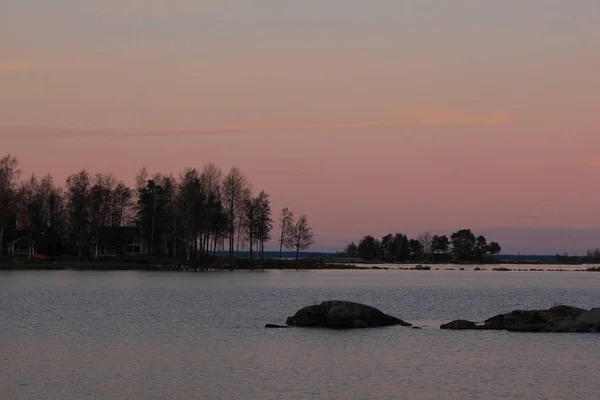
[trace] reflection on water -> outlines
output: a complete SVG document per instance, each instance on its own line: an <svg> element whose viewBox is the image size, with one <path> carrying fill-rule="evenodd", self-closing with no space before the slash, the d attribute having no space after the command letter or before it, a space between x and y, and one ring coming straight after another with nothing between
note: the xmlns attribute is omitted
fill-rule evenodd
<svg viewBox="0 0 600 400"><path fill-rule="evenodd" d="M600 348L599 334L524 334L482 331L441 331L438 324L460 317L480 321L492 315L518 308L547 308L558 302L588 308L600 305L600 273L575 272L377 271L284 271L244 273L185 273L26 271L0 272L0 385L5 399L312 399L551 399L596 399L600 389L597 373L600 363L592 349ZM328 298L364 302L425 328L421 330L400 327L347 331L304 329L264 330L264 323L281 323L299 308Z"/></svg>

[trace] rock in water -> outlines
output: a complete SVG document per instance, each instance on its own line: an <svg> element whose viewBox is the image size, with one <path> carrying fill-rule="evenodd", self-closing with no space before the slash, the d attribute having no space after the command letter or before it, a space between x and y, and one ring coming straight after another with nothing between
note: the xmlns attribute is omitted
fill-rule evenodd
<svg viewBox="0 0 600 400"><path fill-rule="evenodd" d="M289 328L289 326L283 325L271 324L267 324L266 323L265 328Z"/></svg>
<svg viewBox="0 0 600 400"><path fill-rule="evenodd" d="M597 327L600 328L600 308L593 308L589 311L586 311L579 314L576 320L580 323L587 326Z"/></svg>
<svg viewBox="0 0 600 400"><path fill-rule="evenodd" d="M576 307L563 305L559 305L546 310L515 310L505 314L500 314L488 319L481 325L476 325L469 321L457 320L441 326L442 329L470 329L493 330L505 330L513 332L589 332L600 331L600 309L593 309L589 311Z"/></svg>
<svg viewBox="0 0 600 400"><path fill-rule="evenodd" d="M443 329L458 330L477 329L477 326L474 322L466 320L454 320L454 321L444 324L441 325L440 328Z"/></svg>
<svg viewBox="0 0 600 400"><path fill-rule="evenodd" d="M305 307L297 311L295 315L287 318L286 324L290 326L303 327L351 328L357 328L380 327L396 325L407 326L413 325L396 317L386 314L379 310L373 307L358 303L345 301L331 300L319 304Z"/></svg>

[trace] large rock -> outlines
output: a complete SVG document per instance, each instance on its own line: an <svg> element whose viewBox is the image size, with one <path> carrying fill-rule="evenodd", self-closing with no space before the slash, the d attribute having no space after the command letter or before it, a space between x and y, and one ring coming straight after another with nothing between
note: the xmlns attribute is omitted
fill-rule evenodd
<svg viewBox="0 0 600 400"><path fill-rule="evenodd" d="M581 308L563 305L559 305L546 310L515 310L505 314L500 314L492 317L484 321L483 325L476 325L474 328L465 321L459 320L442 325L443 329L471 329L494 330L505 330L513 332L587 332L600 331L600 308L589 311Z"/></svg>
<svg viewBox="0 0 600 400"><path fill-rule="evenodd" d="M584 325L598 327L600 327L600 308L594 308L589 311L582 312L577 318L576 321Z"/></svg>
<svg viewBox="0 0 600 400"><path fill-rule="evenodd" d="M479 329L525 331L543 331L543 328L536 328L536 326L545 325L551 325L560 320L567 319L574 319L587 310L571 306L559 305L546 310L515 310L506 314L500 314L486 320L482 326L478 327Z"/></svg>
<svg viewBox="0 0 600 400"><path fill-rule="evenodd" d="M290 326L303 327L353 328L379 327L396 325L407 326L413 325L396 317L386 314L379 310L373 307L358 303L345 301L331 300L319 304L305 307L296 312L295 315L287 318L286 324Z"/></svg>
<svg viewBox="0 0 600 400"><path fill-rule="evenodd" d="M506 328L507 331L514 332L536 332L534 333L543 332L550 332L551 330L544 324L514 324L512 325L508 325Z"/></svg>
<svg viewBox="0 0 600 400"><path fill-rule="evenodd" d="M588 311L581 308L570 306L563 305L559 305L551 308L549 310L552 318L568 318L575 319L579 317L583 313Z"/></svg>
<svg viewBox="0 0 600 400"><path fill-rule="evenodd" d="M466 320L454 320L454 321L444 324L443 323L440 327L441 329L460 330L477 329L477 325L474 322Z"/></svg>

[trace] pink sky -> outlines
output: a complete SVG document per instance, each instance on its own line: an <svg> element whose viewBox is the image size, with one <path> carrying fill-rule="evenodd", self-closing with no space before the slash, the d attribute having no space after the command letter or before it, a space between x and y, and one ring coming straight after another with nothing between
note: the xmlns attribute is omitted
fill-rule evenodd
<svg viewBox="0 0 600 400"><path fill-rule="evenodd" d="M271 193L275 209L287 206L298 213L307 213L318 236L318 249L334 249L369 232L378 235L393 231L417 232L427 229L442 232L467 227L491 232L496 228L564 228L571 231L600 227L600 51L600 2L584 0L574 3L547 1L486 3L458 0L451 7L428 1L318 2L281 2L259 0L250 8L242 1L202 2L183 0L144 3L139 0L97 2L62 0L48 9L45 2L9 0L0 7L0 151L18 156L26 173L51 173L61 181L70 173L84 168L92 172L112 172L129 183L143 164L152 171L175 172L214 161L225 170L236 164L250 177L256 190L264 189ZM567 237L563 249L544 235L521 233L535 251L579 251L600 241L597 230L586 243ZM507 234L508 250L521 246Z"/></svg>

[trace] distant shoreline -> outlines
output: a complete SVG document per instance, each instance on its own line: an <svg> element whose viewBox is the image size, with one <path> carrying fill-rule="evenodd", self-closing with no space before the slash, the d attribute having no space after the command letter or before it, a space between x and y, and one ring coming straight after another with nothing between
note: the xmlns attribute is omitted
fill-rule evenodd
<svg viewBox="0 0 600 400"><path fill-rule="evenodd" d="M413 262L392 263L376 262L343 262L335 260L317 260L313 259L285 260L271 259L259 260L218 258L209 260L193 265L189 265L183 261L177 262L162 260L151 261L147 260L78 260L70 259L38 260L26 259L4 260L0 265L0 270L68 270L113 271L154 271L177 272L220 272L253 271L304 270L418 270L422 271L451 270L462 271L467 266L469 270L486 271L600 271L600 267L591 266L584 268L584 263L576 264L540 261L526 261L522 262L508 261L495 261L483 263L447 263L435 262L418 264ZM559 266L572 267L568 269L544 268L535 268L535 266ZM580 269L571 269L574 267L583 267ZM527 265L531 268L521 268Z"/></svg>

